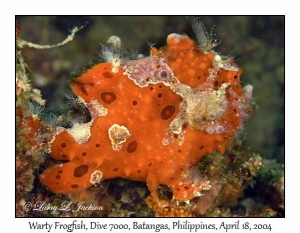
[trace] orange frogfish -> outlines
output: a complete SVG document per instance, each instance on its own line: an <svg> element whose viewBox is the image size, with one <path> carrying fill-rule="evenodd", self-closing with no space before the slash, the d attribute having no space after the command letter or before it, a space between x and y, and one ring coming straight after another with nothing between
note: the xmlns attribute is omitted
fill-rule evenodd
<svg viewBox="0 0 300 233"><path fill-rule="evenodd" d="M72 128L62 130L56 135L51 143L51 156L55 159L64 161L64 163L54 165L43 172L40 177L41 181L51 190L56 193L70 194L80 192L106 179L120 177L136 181L145 181L151 191L161 184L169 186L172 190L174 199L180 201L186 201L201 195L201 190L210 188L209 183L203 184L203 180L199 179L189 172L194 165L204 156L216 150L224 152L230 140L241 127L244 120L248 117L251 107L252 85L241 88L240 79L242 71L229 57L220 55L214 51L204 51L191 39L187 36L172 33L167 38L167 45L159 49L151 48L151 56L133 60L125 60L113 52L112 46L103 47L102 54L109 61L93 66L79 77L73 79L71 86L74 93L90 112L92 117L91 121L87 123L75 123Z"/></svg>

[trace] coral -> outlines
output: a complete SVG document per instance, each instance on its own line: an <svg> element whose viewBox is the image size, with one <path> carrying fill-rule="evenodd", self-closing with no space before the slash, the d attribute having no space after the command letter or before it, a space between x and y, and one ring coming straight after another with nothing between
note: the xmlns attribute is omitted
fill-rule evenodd
<svg viewBox="0 0 300 233"><path fill-rule="evenodd" d="M38 169L39 165L44 162L44 152L46 151L47 145L38 135L45 130L45 126L36 115L29 111L30 107L33 108L32 102L36 100L43 102L38 92L32 89L27 77L24 62L20 51L17 51L17 67L16 88L17 92L16 107L16 128L18 129L16 133L16 205L18 216L27 216L24 212L22 204L27 195L33 188L35 176L34 175L34 170ZM24 108L24 106L29 106L28 108Z"/></svg>
<svg viewBox="0 0 300 233"><path fill-rule="evenodd" d="M278 163L273 160L270 160L264 159L262 168L259 170L257 186L257 190L260 190L264 192L264 198L268 200L269 204L267 207L272 209L276 211L282 211L284 208L284 165Z"/></svg>
<svg viewBox="0 0 300 233"><path fill-rule="evenodd" d="M185 173L185 177L187 176L193 178L194 182L202 185L202 191L198 197L186 202L179 202L167 195L161 195L161 193L167 193L167 191L162 192L161 190L152 190L151 194L147 199L147 203L155 211L155 216L159 217L178 216L176 217L189 216L197 217L201 216L212 217L221 217L235 215L231 211L229 207L233 207L237 205L236 200L243 195L243 191L249 184L253 183L254 179L258 172L261 166L261 158L257 155L249 153L243 148L239 147L238 149L231 148L224 153L215 152L206 156L200 160L197 166L192 167Z"/></svg>
<svg viewBox="0 0 300 233"><path fill-rule="evenodd" d="M27 194L33 189L34 177L34 170L38 168L40 164L44 162L43 152L45 152L46 144L38 135L45 130L45 126L35 113L36 107L34 106L44 105L44 101L41 97L39 90L32 88L26 72L26 65L19 45L20 41L20 35L18 21L16 24L16 39L17 43L16 56L16 128L18 129L16 133L16 207L18 216L27 216L24 212L22 204Z"/></svg>
<svg viewBox="0 0 300 233"><path fill-rule="evenodd" d="M24 210L25 201L28 203L33 202L35 198L31 195L34 191L35 175L38 171L40 167L44 162L45 154L49 151L49 146L48 142L52 140L54 135L59 132L59 130L41 120L39 115L43 112L45 101L42 97L40 90L33 88L31 82L30 78L27 74L27 65L22 53L22 48L25 46L41 48L45 48L43 47L26 41L21 38L21 34L19 30L19 25L16 21L16 130L16 210L17 216L29 216Z"/></svg>
<svg viewBox="0 0 300 233"><path fill-rule="evenodd" d="M67 162L52 166L41 174L40 179L52 192L70 194L82 191L103 180L119 177L137 181L146 181L152 194L158 185L166 185L171 188L174 200L181 201L188 201L202 194L200 193L211 188L209 181L195 177L191 168L204 156L215 151L224 152L235 132L241 129L243 121L248 117L252 110L251 99L252 90L250 86L243 90L240 83L241 70L232 60L213 51L201 51L193 40L187 36L172 33L167 37L167 46L160 49L151 48L151 56L135 60L122 60L120 56L115 56L107 47L103 47L105 56L114 58L109 62L101 63L90 68L79 77L73 79L71 86L74 93L90 112L92 117L91 121L87 123L75 123L71 129L66 129L59 133L51 143L51 158ZM98 178L95 183L95 173Z"/></svg>
<svg viewBox="0 0 300 233"><path fill-rule="evenodd" d="M74 194L71 197L73 201L78 202L83 202L87 205L101 206L103 208L99 211L95 210L90 213L84 213L83 212L84 216L107 217L140 217L153 216L152 210L148 207L145 201L145 197L149 194L146 187L145 183L141 182L132 182L132 181L120 178L115 178L117 179L106 180L97 185L97 187L93 187L84 191L80 193Z"/></svg>

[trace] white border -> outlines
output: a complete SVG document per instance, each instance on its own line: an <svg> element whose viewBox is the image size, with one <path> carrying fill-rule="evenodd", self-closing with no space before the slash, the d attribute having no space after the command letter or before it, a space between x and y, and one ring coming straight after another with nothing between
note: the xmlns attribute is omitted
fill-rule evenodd
<svg viewBox="0 0 300 233"><path fill-rule="evenodd" d="M14 52L15 40L15 14L84 14L168 14L195 14L199 15L222 14L252 14L256 15L263 14L286 14L286 143L286 219L240 219L240 221L249 221L253 223L272 223L273 228L272 232L284 232L292 228L295 233L299 229L296 217L298 213L299 181L298 177L299 153L296 145L300 143L298 139L299 127L299 89L298 58L299 50L299 17L299 13L295 10L300 8L297 1L260 1L256 0L248 1L200 1L144 1L139 0L88 1L55 1L28 1L7 1L1 5L1 49L1 73L2 87L0 99L2 104L1 119L2 125L1 144L2 148L1 187L1 228L8 232L31 232L28 227L28 221L49 222L72 222L72 219L15 219L15 198L12 194L15 188L14 173L15 167L14 154L14 103L15 99L14 92L14 79L15 75L14 66L15 56ZM219 224L223 221L235 223L236 219L186 219L191 222L201 222ZM94 219L95 221L109 223L128 223L134 221L144 221L144 219ZM145 219L145 221L153 223L170 222L177 220L173 219ZM84 219L85 223L93 220L93 219ZM239 232L234 229L229 232ZM138 232L151 232L149 231L134 231ZM200 232L208 232L203 230Z"/></svg>

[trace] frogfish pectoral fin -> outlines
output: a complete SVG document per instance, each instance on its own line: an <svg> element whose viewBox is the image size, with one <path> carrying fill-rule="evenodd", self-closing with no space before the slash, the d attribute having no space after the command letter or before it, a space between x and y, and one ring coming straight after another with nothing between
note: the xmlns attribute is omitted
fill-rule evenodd
<svg viewBox="0 0 300 233"><path fill-rule="evenodd" d="M94 184L99 183L102 177L102 172L97 170L96 166L89 164L85 164L80 161L72 161L67 163L54 165L43 172L40 177L41 182L49 188L52 192L59 193L70 194L79 192L88 188Z"/></svg>

